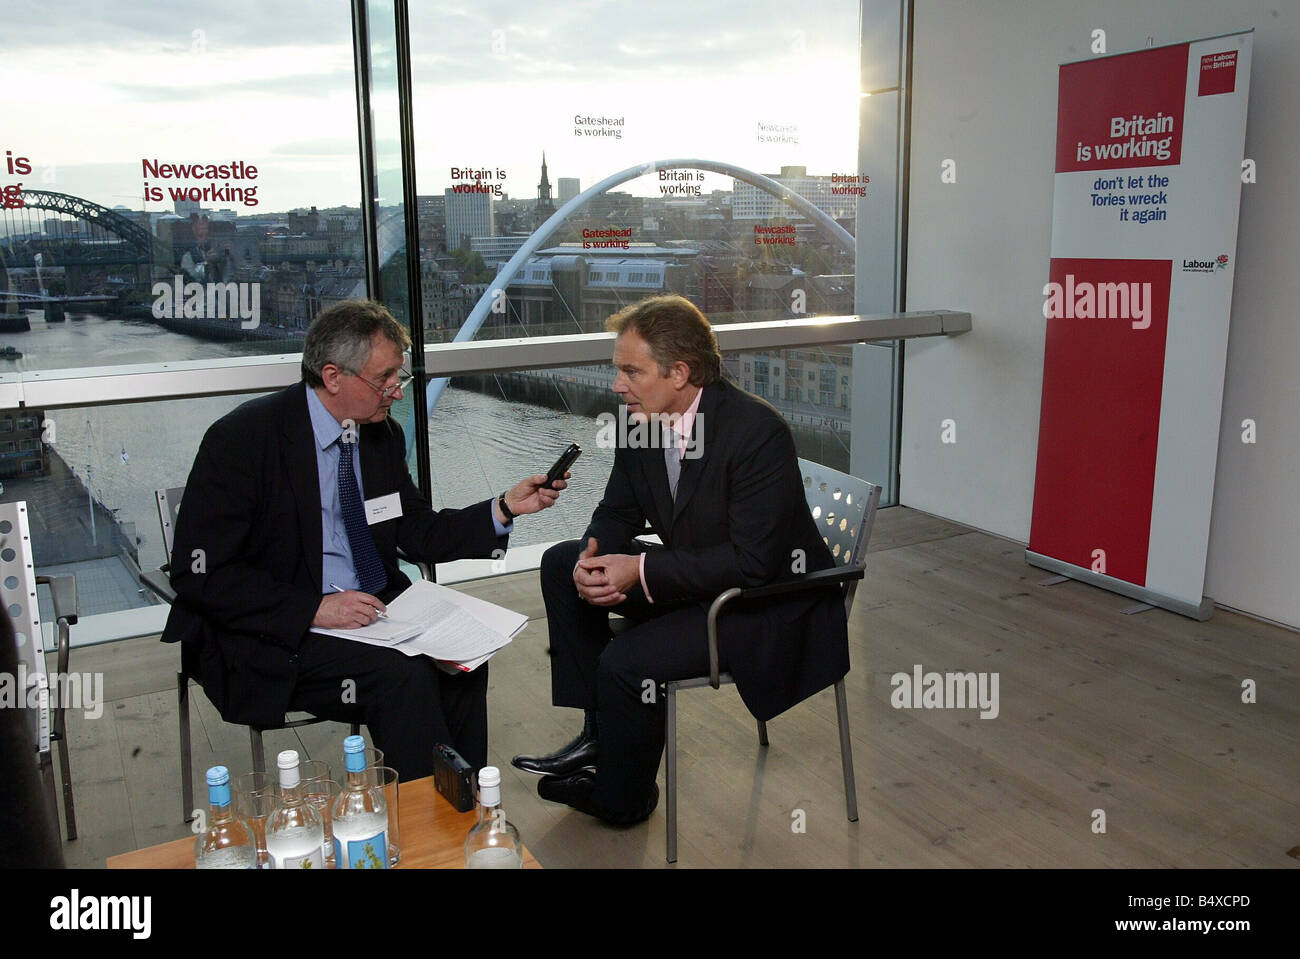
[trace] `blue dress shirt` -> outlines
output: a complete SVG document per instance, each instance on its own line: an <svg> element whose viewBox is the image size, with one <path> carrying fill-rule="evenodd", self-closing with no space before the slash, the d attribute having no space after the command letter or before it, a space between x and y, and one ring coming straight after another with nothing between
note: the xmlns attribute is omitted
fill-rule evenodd
<svg viewBox="0 0 1300 959"><path fill-rule="evenodd" d="M322 566L322 593L334 593L333 585L350 590L360 589L360 582L356 573L338 493L339 442L343 432L342 426L324 406L315 390L309 385L306 390L308 410L315 439L321 509L323 561ZM354 460L354 469L361 501L366 502L359 455ZM490 514L497 536L508 535L513 529L513 523L503 527L492 510Z"/></svg>

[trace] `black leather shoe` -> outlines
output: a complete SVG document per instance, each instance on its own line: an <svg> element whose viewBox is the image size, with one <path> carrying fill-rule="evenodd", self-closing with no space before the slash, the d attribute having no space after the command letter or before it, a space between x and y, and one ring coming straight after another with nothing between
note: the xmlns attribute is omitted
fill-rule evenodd
<svg viewBox="0 0 1300 959"><path fill-rule="evenodd" d="M512 765L521 770L540 775L564 776L595 765L597 756L597 725L594 710L584 710L584 724L582 732L564 747L546 756L536 757L519 755L512 759Z"/></svg>
<svg viewBox="0 0 1300 959"><path fill-rule="evenodd" d="M553 753L543 757L517 756L511 760L513 766L524 771L545 776L563 777L596 765L598 754L598 742L586 729L568 745Z"/></svg>
<svg viewBox="0 0 1300 959"><path fill-rule="evenodd" d="M548 776L539 781L538 792L541 798L567 805L574 809L615 825L629 825L641 822L648 818L657 806L659 791L656 784L651 784L651 794L642 809L631 814L611 815L608 811L598 808L593 801L595 778L594 773L585 770L566 776Z"/></svg>
<svg viewBox="0 0 1300 959"><path fill-rule="evenodd" d="M598 815L591 801L595 780L594 772L583 770L567 776L546 776L538 782L538 794L543 799L564 804L580 811L594 816Z"/></svg>

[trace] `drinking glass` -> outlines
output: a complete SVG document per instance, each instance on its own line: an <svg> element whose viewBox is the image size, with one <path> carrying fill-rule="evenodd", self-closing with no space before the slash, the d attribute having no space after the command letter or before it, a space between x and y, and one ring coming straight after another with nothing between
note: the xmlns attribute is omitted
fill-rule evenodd
<svg viewBox="0 0 1300 959"><path fill-rule="evenodd" d="M316 780L333 780L332 771L327 761L318 759L307 759L299 761L299 775L301 783L307 783Z"/></svg>
<svg viewBox="0 0 1300 959"><path fill-rule="evenodd" d="M316 808L322 819L323 831L323 851L327 868L336 868L332 829L332 815L334 803L341 791L340 785L333 780L316 778L304 783L304 799Z"/></svg>
<svg viewBox="0 0 1300 959"><path fill-rule="evenodd" d="M372 778L371 783L382 788L387 807L388 825L388 842L389 868L397 865L401 857L401 851L398 821L398 786L399 782L397 771L391 767L373 766L366 769Z"/></svg>
<svg viewBox="0 0 1300 959"><path fill-rule="evenodd" d="M278 776L274 773L254 771L237 777L232 783L237 812L249 825L253 833L257 852L258 869L270 869L270 858L266 840L266 820L273 810L277 798Z"/></svg>

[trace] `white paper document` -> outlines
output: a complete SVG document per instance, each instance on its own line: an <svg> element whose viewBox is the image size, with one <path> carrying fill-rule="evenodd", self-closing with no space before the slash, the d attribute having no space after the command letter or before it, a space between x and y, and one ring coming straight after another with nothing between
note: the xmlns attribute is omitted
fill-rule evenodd
<svg viewBox="0 0 1300 959"><path fill-rule="evenodd" d="M311 631L342 638L354 639L378 645L390 646L406 641L424 632L426 627L418 622L396 620L390 617L377 620L368 626L355 629L328 629L318 628Z"/></svg>
<svg viewBox="0 0 1300 959"><path fill-rule="evenodd" d="M382 619L360 630L313 630L319 633L397 649L408 655L426 655L464 669L474 669L511 641L527 623L527 616L421 579L388 604L388 621ZM388 626L407 625L408 629L375 630L386 622ZM391 638L405 631L411 634L399 639Z"/></svg>

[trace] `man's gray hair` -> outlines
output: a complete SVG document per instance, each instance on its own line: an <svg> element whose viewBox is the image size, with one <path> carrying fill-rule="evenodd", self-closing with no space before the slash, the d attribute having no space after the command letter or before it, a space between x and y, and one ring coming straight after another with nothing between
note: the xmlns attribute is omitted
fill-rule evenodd
<svg viewBox="0 0 1300 959"><path fill-rule="evenodd" d="M405 351L410 348L410 337L385 306L373 300L357 299L341 301L322 311L311 324L305 337L302 364L302 377L310 387L323 386L322 369L330 363L357 375L369 359L373 336L378 332Z"/></svg>

